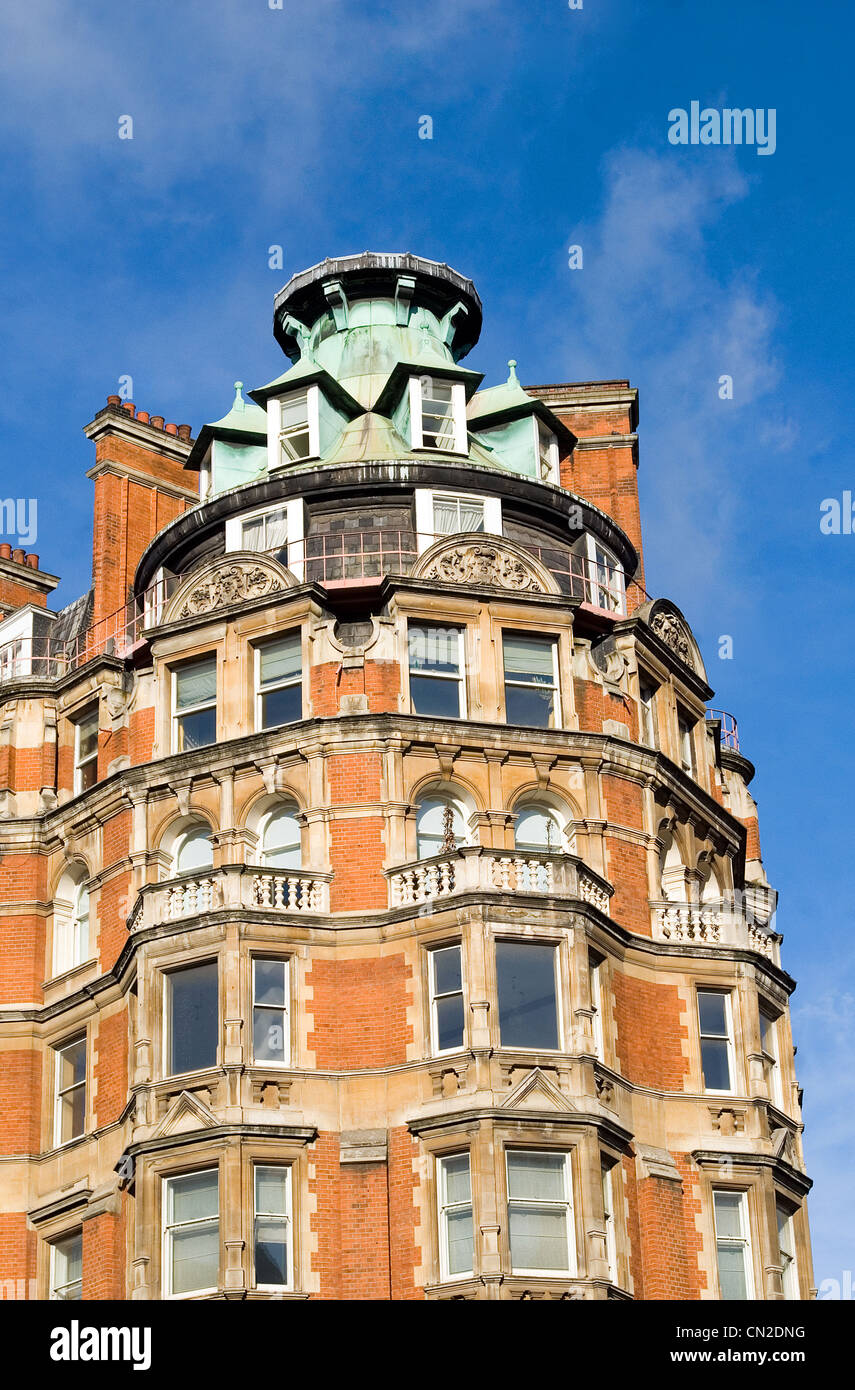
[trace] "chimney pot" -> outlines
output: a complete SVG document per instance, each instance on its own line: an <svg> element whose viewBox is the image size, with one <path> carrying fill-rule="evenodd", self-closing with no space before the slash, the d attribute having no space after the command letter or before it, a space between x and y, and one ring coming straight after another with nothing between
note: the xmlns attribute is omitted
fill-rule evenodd
<svg viewBox="0 0 855 1390"><path fill-rule="evenodd" d="M29 553L26 557L26 562L27 566L37 571L39 567L39 557L37 553Z"/></svg>
<svg viewBox="0 0 855 1390"><path fill-rule="evenodd" d="M179 437L183 440L189 441L191 437L191 426L188 424L180 424L177 431Z"/></svg>
<svg viewBox="0 0 855 1390"><path fill-rule="evenodd" d="M19 564L24 564L25 560L25 553L22 548L17 548L12 551L12 561Z"/></svg>
<svg viewBox="0 0 855 1390"><path fill-rule="evenodd" d="M136 419L143 423L149 423L149 412L141 410L138 410L136 414Z"/></svg>
<svg viewBox="0 0 855 1390"><path fill-rule="evenodd" d="M164 425L164 417L154 415L150 417L150 424L159 429L163 429Z"/></svg>
<svg viewBox="0 0 855 1390"><path fill-rule="evenodd" d="M164 427L165 431L173 435L177 435L177 426L173 423L167 423Z"/></svg>
<svg viewBox="0 0 855 1390"><path fill-rule="evenodd" d="M128 401L123 404L123 408L132 418L134 415L135 407L133 402Z"/></svg>
<svg viewBox="0 0 855 1390"><path fill-rule="evenodd" d="M121 406L121 398L117 395L109 395L107 399L107 404L110 406Z"/></svg>
<svg viewBox="0 0 855 1390"><path fill-rule="evenodd" d="M9 543L5 542L0 544L0 559L10 559L12 553L11 544Z"/></svg>

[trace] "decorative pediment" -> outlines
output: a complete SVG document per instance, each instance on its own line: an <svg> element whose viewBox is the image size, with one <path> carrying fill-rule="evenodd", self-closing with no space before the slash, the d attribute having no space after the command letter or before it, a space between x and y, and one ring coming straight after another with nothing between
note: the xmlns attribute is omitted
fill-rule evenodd
<svg viewBox="0 0 855 1390"><path fill-rule="evenodd" d="M698 646L688 623L678 608L668 600L658 599L642 606L636 615L641 618L667 648L686 666L706 681L706 674Z"/></svg>
<svg viewBox="0 0 855 1390"><path fill-rule="evenodd" d="M296 585L296 579L285 567L269 557L248 552L239 552L210 562L193 573L170 600L164 615L164 622L206 614L281 592Z"/></svg>
<svg viewBox="0 0 855 1390"><path fill-rule="evenodd" d="M563 1113L573 1112L576 1108L566 1095L548 1078L540 1068L534 1068L511 1092L502 1103L502 1108L519 1110L524 1109L541 1110L548 1109Z"/></svg>
<svg viewBox="0 0 855 1390"><path fill-rule="evenodd" d="M217 1127L218 1121L212 1111L196 1095L184 1090L174 1100L156 1127L153 1137L158 1138Z"/></svg>
<svg viewBox="0 0 855 1390"><path fill-rule="evenodd" d="M559 590L556 580L540 562L521 547L502 539L496 539L481 533L470 533L442 539L432 546L420 557L413 569L413 577L458 585L495 588L523 593L557 594Z"/></svg>

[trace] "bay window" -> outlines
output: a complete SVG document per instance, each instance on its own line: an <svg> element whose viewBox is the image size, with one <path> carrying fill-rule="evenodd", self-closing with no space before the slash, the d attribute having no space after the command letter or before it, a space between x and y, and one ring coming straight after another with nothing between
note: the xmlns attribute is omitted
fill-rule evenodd
<svg viewBox="0 0 855 1390"><path fill-rule="evenodd" d="M465 1022L464 997L462 979L462 948L460 943L430 950L428 963L429 968L431 1029L431 1041L433 1053L438 1053L456 1050L463 1046Z"/></svg>
<svg viewBox="0 0 855 1390"><path fill-rule="evenodd" d="M555 1049L559 1047L559 1019L557 989L557 950L555 946L524 941L501 940L496 942L496 962L500 1040L503 1047L531 1049Z"/></svg>
<svg viewBox="0 0 855 1390"><path fill-rule="evenodd" d="M252 962L252 1002L253 1060L260 1064L288 1065L290 1051L288 978L289 978L288 960L254 958Z"/></svg>
<svg viewBox="0 0 855 1390"><path fill-rule="evenodd" d="M437 1159L440 1266L441 1276L445 1280L472 1275L474 1263L473 1212L469 1153L465 1153Z"/></svg>
<svg viewBox="0 0 855 1390"><path fill-rule="evenodd" d="M746 1192L719 1189L713 1191L718 1277L720 1297L724 1300L750 1300L753 1296L753 1289L751 1269L751 1251Z"/></svg>
<svg viewBox="0 0 855 1390"><path fill-rule="evenodd" d="M698 1007L701 1059L704 1089L711 1092L730 1093L733 1087L732 1040L730 997L726 992L698 990Z"/></svg>
<svg viewBox="0 0 855 1390"><path fill-rule="evenodd" d="M86 1039L84 1034L68 1042L54 1050L54 1143L59 1146L82 1135L85 1131L86 1109Z"/></svg>
<svg viewBox="0 0 855 1390"><path fill-rule="evenodd" d="M507 1150L508 1230L513 1273L533 1274L574 1273L574 1243L572 1225L572 1200L568 1153Z"/></svg>
<svg viewBox="0 0 855 1390"><path fill-rule="evenodd" d="M194 1293L215 1291L219 1283L219 1171L215 1168L166 1179L164 1183L164 1293L167 1298Z"/></svg>
<svg viewBox="0 0 855 1390"><path fill-rule="evenodd" d="M785 1300L799 1300L798 1270L796 1260L796 1252L794 1222L794 1212L792 1208L781 1201L776 1201L776 1216L780 1261L782 1273L782 1289Z"/></svg>
<svg viewBox="0 0 855 1390"><path fill-rule="evenodd" d="M216 1066L219 1035L218 971L217 960L210 960L171 971L165 977L166 1012L165 1025L165 1066L167 1075L175 1075Z"/></svg>
<svg viewBox="0 0 855 1390"><path fill-rule="evenodd" d="M254 1238L253 1243L255 1286L261 1288L288 1288L292 1285L293 1252L292 1248L291 1167L259 1164L254 1166Z"/></svg>

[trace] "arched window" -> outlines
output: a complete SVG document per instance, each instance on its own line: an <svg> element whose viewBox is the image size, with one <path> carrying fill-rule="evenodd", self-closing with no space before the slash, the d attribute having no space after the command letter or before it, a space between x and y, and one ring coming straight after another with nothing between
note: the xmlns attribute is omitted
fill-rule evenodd
<svg viewBox="0 0 855 1390"><path fill-rule="evenodd" d="M260 863L269 868L300 868L302 863L301 834L296 805L289 803L273 809L266 817L262 826L260 841Z"/></svg>
<svg viewBox="0 0 855 1390"><path fill-rule="evenodd" d="M515 848L525 853L562 853L565 846L564 836L557 815L551 808L540 805L526 805L517 814L514 831Z"/></svg>
<svg viewBox="0 0 855 1390"><path fill-rule="evenodd" d="M71 886L71 903L64 902L58 897L54 920L53 959L53 973L58 976L89 960L89 892L85 884L79 882Z"/></svg>
<svg viewBox="0 0 855 1390"><path fill-rule="evenodd" d="M417 833L417 853L420 860L443 853L449 829L458 847L466 843L466 833L463 814L460 806L449 797L435 794L419 800L416 819ZM450 819L447 813L450 809Z"/></svg>
<svg viewBox="0 0 855 1390"><path fill-rule="evenodd" d="M213 867L213 848L210 837L211 831L207 824L198 823L191 826L181 834L176 842L174 854L174 867L177 875L204 871Z"/></svg>
<svg viewBox="0 0 855 1390"><path fill-rule="evenodd" d="M660 862L662 893L663 900L686 903L688 899L686 869L678 842L673 838L665 850L660 855Z"/></svg>

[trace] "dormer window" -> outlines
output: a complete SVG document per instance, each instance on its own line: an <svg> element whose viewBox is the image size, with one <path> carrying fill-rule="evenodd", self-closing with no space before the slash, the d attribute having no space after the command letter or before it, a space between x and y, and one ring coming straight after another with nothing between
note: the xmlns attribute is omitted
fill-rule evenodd
<svg viewBox="0 0 855 1390"><path fill-rule="evenodd" d="M411 441L412 447L461 454L468 454L465 408L465 389L463 383L426 376L410 378L410 399Z"/></svg>
<svg viewBox="0 0 855 1390"><path fill-rule="evenodd" d="M623 572L615 556L600 542L588 532L587 546L588 570L586 588L586 600L594 606L615 613L623 614L625 610L625 593Z"/></svg>
<svg viewBox="0 0 855 1390"><path fill-rule="evenodd" d="M281 462L287 464L312 456L310 423L309 419L309 392L300 392L280 399L278 404L280 412L279 435Z"/></svg>

